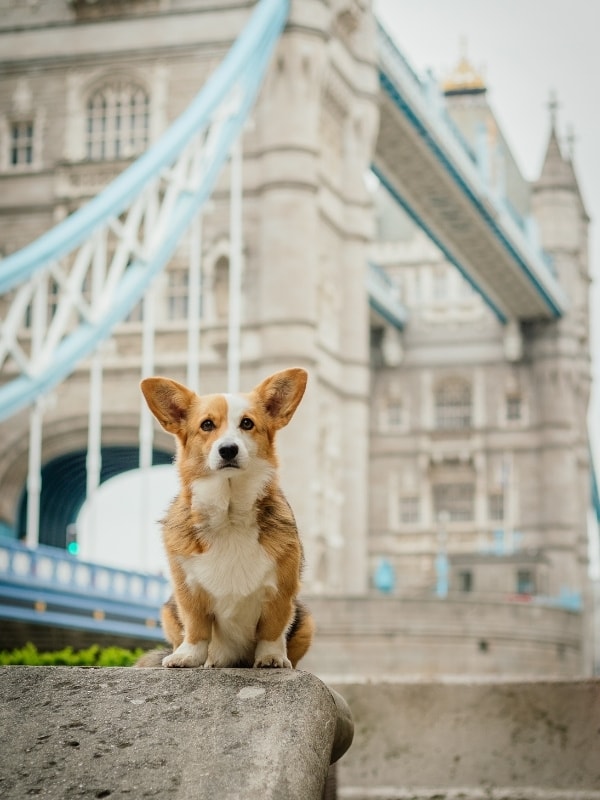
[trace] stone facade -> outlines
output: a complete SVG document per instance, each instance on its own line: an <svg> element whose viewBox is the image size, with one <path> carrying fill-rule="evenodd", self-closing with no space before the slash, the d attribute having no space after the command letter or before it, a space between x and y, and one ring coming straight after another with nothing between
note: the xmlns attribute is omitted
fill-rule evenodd
<svg viewBox="0 0 600 800"><path fill-rule="evenodd" d="M312 380L294 426L281 435L282 452L301 453L301 457L284 459L284 482L304 533L308 558L307 580L337 592L366 589L367 514L368 404L369 392L368 311L364 290L365 253L372 236L372 202L364 183L377 128L374 22L365 3L354 2L296 2L244 137L244 270L241 386L248 389L270 372L296 363L309 369ZM0 205L3 253L9 253L23 246L93 196L187 106L244 25L249 13L247 3L223 3L217 11L202 2L71 3L65 0L19 8L4 2L1 25L3 76L0 82L0 151L5 154ZM226 380L229 207L228 173L225 169L203 221L203 278L205 289L199 365L202 391L223 390ZM103 443L135 444L138 432L141 325L135 312L104 347ZM155 370L185 381L185 291L180 276L189 252L184 240L168 270L158 280L158 324ZM53 394L45 414L44 464L54 456L53 439L70 448L87 446L87 364ZM0 470L3 488L0 514L5 524L14 525L27 470L27 413L22 413L0 427L3 441ZM115 102L139 102L146 113L130 149L102 151L90 133L97 102L109 108L102 112L109 127ZM20 123L32 126L31 156L17 154L11 142Z"/></svg>
<svg viewBox="0 0 600 800"><path fill-rule="evenodd" d="M316 639L300 666L329 681L341 676L365 676L374 680L385 680L397 676L430 677L449 675L528 676L571 676L581 674L583 659L580 613L545 606L537 603L518 603L496 597L466 596L443 599L378 597L309 598L308 602L318 624Z"/></svg>
<svg viewBox="0 0 600 800"><path fill-rule="evenodd" d="M491 140L486 151L497 154L490 171L509 204L520 211L529 226L536 226L550 264L570 298L570 308L562 320L500 323L476 293L419 230L408 221L381 189L379 200L379 237L371 255L400 286L410 321L400 337L380 324L374 335L370 453L370 573L373 577L384 564L395 578L392 591L405 598L430 595L440 580L440 556L448 562L450 595L527 599L530 595L545 596L567 608L588 604L587 549L590 469L586 418L590 386L589 313L589 270L587 260L587 216L570 160L562 154L553 122L541 176L531 187L522 179L488 105L484 86L477 91L452 89L447 98L449 112L474 148L483 130Z"/></svg>

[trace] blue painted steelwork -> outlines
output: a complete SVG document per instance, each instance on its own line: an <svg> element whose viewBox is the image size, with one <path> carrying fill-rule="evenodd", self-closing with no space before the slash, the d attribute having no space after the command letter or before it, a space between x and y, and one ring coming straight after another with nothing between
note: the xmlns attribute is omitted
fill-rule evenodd
<svg viewBox="0 0 600 800"><path fill-rule="evenodd" d="M136 260L127 269L121 281L118 297L95 322L82 322L76 330L62 341L50 362L37 374L20 376L0 389L0 419L6 418L30 404L68 376L82 359L91 353L132 310L156 275L160 272L173 254L181 237L200 208L210 195L223 164L246 119L262 81L270 57L287 18L289 0L261 0L246 27L224 60L189 107L173 124L161 139L93 200L30 245L3 260L0 266L0 292L6 292L70 252L93 234L103 223L121 213L142 190L176 159L178 154L208 122L220 102L236 87L240 89L239 108L223 126L213 159L207 167L198 189L181 196L173 208L168 235L149 261Z"/></svg>
<svg viewBox="0 0 600 800"><path fill-rule="evenodd" d="M137 573L81 561L56 548L40 546L35 551L13 540L5 539L0 542L0 619L116 634L157 641L164 640L159 617L160 607L169 594L169 582L162 576Z"/></svg>
<svg viewBox="0 0 600 800"><path fill-rule="evenodd" d="M508 320L506 316L494 302L480 287L457 259L453 255L444 244L431 230L421 218L416 214L412 208L397 191L395 187L386 176L376 165L372 164L371 169L384 187L398 204L402 207L415 223L421 228L444 255L446 259L456 267L463 277L476 292L480 295L502 324L506 324Z"/></svg>
<svg viewBox="0 0 600 800"><path fill-rule="evenodd" d="M495 219L475 191L436 141L426 123L417 114L408 100L402 95L397 83L380 67L379 74L381 88L399 110L410 122L423 140L474 207L490 229L510 255L527 276L555 318L562 316L563 306L551 295L499 223ZM379 24L378 29L379 38L384 40L387 52L392 53L405 69L407 62L384 29ZM459 135L454 125L449 128L453 137L469 160L477 167L477 161L472 152ZM406 201L401 198L397 189L390 190L390 180L385 181L394 198L415 218ZM424 85L416 78L415 85L421 94L425 95ZM547 269L545 260L541 252L537 255L541 264ZM458 265L454 258L451 262L460 268L462 274L466 276L466 270ZM525 231L526 224L522 219L519 225ZM490 303L481 290L476 286L477 291ZM375 172L381 180L381 169ZM410 68L410 74L414 75L414 71ZM511 218L516 213L512 209ZM548 270L549 277L553 274ZM474 285L473 280L469 282Z"/></svg>
<svg viewBox="0 0 600 800"><path fill-rule="evenodd" d="M214 179L246 117L263 77L266 66L287 18L289 9L289 0L260 0L246 27L225 58L190 105L153 146L91 201L31 244L1 261L0 280L0 294L31 277L35 272L70 252L84 241L108 218L118 216L155 176L170 165L181 151L207 122L223 98L238 82L245 90L245 97L238 113L236 123L221 144L216 165L197 193L202 200L209 193Z"/></svg>
<svg viewBox="0 0 600 800"><path fill-rule="evenodd" d="M402 330L406 323L407 311L398 298L399 290L397 285L387 274L383 268L369 261L368 267L367 284L370 307L385 320L398 330Z"/></svg>

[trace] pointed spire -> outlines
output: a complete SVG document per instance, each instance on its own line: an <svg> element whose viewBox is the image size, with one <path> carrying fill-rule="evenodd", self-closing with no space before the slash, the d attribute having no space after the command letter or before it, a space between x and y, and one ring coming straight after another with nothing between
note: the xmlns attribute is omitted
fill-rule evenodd
<svg viewBox="0 0 600 800"><path fill-rule="evenodd" d="M575 138L572 129L567 137L569 152L567 157L563 156L557 133L557 111L559 107L559 103L556 97L556 93L552 90L548 104L550 116L550 132L545 157L539 178L535 183L535 191L552 190L563 190L572 191L578 198L583 213L587 218L587 215L572 162Z"/></svg>
<svg viewBox="0 0 600 800"><path fill-rule="evenodd" d="M540 176L537 182L537 187L551 188L574 189L576 185L575 177L569 161L563 157L556 130L557 126L557 112L559 105L555 92L552 90L548 104L550 116L550 133L545 156Z"/></svg>
<svg viewBox="0 0 600 800"><path fill-rule="evenodd" d="M567 129L567 137L566 137L568 149L568 157L572 163L574 159L575 149L575 143L577 139L573 126L569 125Z"/></svg>
<svg viewBox="0 0 600 800"><path fill-rule="evenodd" d="M551 130L556 131L557 113L559 106L555 90L551 90L549 99L548 103L548 107L550 115Z"/></svg>

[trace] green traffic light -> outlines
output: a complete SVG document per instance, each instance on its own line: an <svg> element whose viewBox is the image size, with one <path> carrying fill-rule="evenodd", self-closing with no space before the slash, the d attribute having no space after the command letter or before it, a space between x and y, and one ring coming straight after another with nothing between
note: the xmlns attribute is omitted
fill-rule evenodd
<svg viewBox="0 0 600 800"><path fill-rule="evenodd" d="M70 542L67 546L67 550L69 554L74 555L78 555L79 551L79 544L76 542Z"/></svg>

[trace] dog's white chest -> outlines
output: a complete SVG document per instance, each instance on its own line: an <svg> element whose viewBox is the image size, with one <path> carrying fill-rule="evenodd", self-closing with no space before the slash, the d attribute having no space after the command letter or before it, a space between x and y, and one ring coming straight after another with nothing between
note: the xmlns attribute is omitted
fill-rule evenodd
<svg viewBox="0 0 600 800"><path fill-rule="evenodd" d="M181 559L188 586L201 585L216 601L229 599L233 601L259 593L270 587L276 588L275 565L259 543L257 530L229 528L216 535L205 553Z"/></svg>

